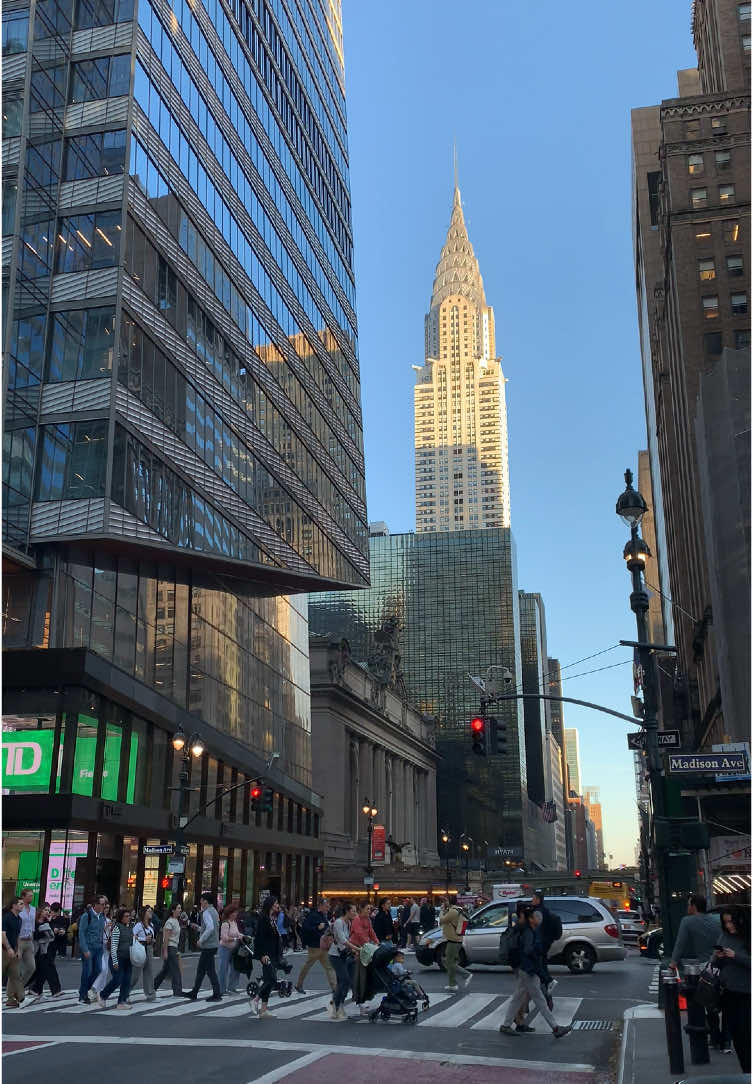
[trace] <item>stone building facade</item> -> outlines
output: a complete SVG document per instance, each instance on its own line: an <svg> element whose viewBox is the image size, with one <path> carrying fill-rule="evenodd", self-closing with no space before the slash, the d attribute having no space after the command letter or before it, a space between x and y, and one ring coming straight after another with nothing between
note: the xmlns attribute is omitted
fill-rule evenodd
<svg viewBox="0 0 753 1084"><path fill-rule="evenodd" d="M397 662L392 657L389 641L367 666L353 661L348 642L336 636L310 636L313 777L315 790L328 796L323 831L324 860L323 889L330 893L364 894L363 879L368 857L368 818L361 809L366 801L378 811L373 820L375 831L383 827L385 836L384 859L375 854L375 878L382 892L442 890L437 847L436 774L438 760L435 737L435 721L408 705ZM389 667L379 665L389 658Z"/></svg>

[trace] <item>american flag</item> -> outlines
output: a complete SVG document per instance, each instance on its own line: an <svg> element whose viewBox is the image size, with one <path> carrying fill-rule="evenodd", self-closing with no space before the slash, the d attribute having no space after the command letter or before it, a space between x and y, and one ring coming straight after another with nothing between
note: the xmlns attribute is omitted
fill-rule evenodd
<svg viewBox="0 0 753 1084"><path fill-rule="evenodd" d="M640 658L637 649L634 649L633 672L634 694L637 695L643 684L643 669L640 663Z"/></svg>
<svg viewBox="0 0 753 1084"><path fill-rule="evenodd" d="M547 823L554 823L557 819L556 803L552 800L551 801L545 802L541 808L542 816L543 820Z"/></svg>

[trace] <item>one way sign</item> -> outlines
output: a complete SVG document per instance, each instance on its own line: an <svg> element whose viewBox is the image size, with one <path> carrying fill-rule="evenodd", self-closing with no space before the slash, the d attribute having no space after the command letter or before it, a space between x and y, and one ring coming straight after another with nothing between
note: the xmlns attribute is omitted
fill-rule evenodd
<svg viewBox="0 0 753 1084"><path fill-rule="evenodd" d="M657 732L657 743L659 748L673 748L678 749L681 743L679 730L672 729ZM646 731L640 731L627 735L628 749L639 751L646 749Z"/></svg>

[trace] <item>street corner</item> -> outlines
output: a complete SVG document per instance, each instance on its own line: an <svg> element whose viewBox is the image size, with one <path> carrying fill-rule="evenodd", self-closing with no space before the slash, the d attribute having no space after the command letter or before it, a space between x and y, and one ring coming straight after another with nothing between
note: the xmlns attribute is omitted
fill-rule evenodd
<svg viewBox="0 0 753 1084"><path fill-rule="evenodd" d="M411 1080L411 1084L609 1084L610 1077L589 1067L572 1067L543 1062L485 1058L461 1059L450 1057L443 1059L405 1057L401 1052L380 1054L331 1051L306 1055L273 1076L264 1078L264 1084L272 1084L272 1080L285 1084L329 1084L336 1079L358 1079L359 1084L382 1084L400 1077Z"/></svg>

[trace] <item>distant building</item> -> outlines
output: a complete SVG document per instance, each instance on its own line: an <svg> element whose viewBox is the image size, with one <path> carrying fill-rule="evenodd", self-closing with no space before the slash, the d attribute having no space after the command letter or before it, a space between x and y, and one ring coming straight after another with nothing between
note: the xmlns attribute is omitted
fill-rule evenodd
<svg viewBox="0 0 753 1084"><path fill-rule="evenodd" d="M491 665L509 668L518 687L522 686L517 577L513 539L506 528L443 533L407 533L371 536L371 585L370 589L310 595L309 604L311 632L348 639L354 660L378 660L380 649L392 636L397 640L399 677L404 683L408 699L424 714L437 717L437 748L441 756L437 779L439 825L448 829L455 840L464 831L478 843L512 848L511 858L522 858L531 844L524 719L520 700L497 704L494 715L506 725L508 751L482 759L472 753L469 723L479 709L479 691L467 675L484 674ZM536 808L534 826L542 819Z"/></svg>
<svg viewBox="0 0 753 1084"><path fill-rule="evenodd" d="M312 636L310 642L313 784L316 792L327 795L327 813L321 834L324 850L323 892L338 892L361 884L368 857L368 819L361 810L365 799L378 811L373 824L383 830L385 840L393 840L375 862L381 893L401 888L430 889L434 880L441 877L437 847L436 770L438 759L434 721L412 709L401 690L352 660L348 642L337 638Z"/></svg>
<svg viewBox="0 0 753 1084"><path fill-rule="evenodd" d="M585 787L583 797L589 813L589 817L594 826L595 836L596 861L595 868L607 868L604 841L602 811L599 788Z"/></svg>
<svg viewBox="0 0 753 1084"><path fill-rule="evenodd" d="M566 728L564 732L565 748L565 756L568 772L569 795L579 796L581 792L580 760L579 751L579 737L577 728Z"/></svg>
<svg viewBox="0 0 753 1084"><path fill-rule="evenodd" d="M416 366L415 412L416 532L454 531L481 528L505 528L510 526L510 506L505 379L496 353L493 309L487 305L479 266L466 230L459 189L456 183L450 227L435 274L429 313L425 319L425 359L422 366Z"/></svg>

